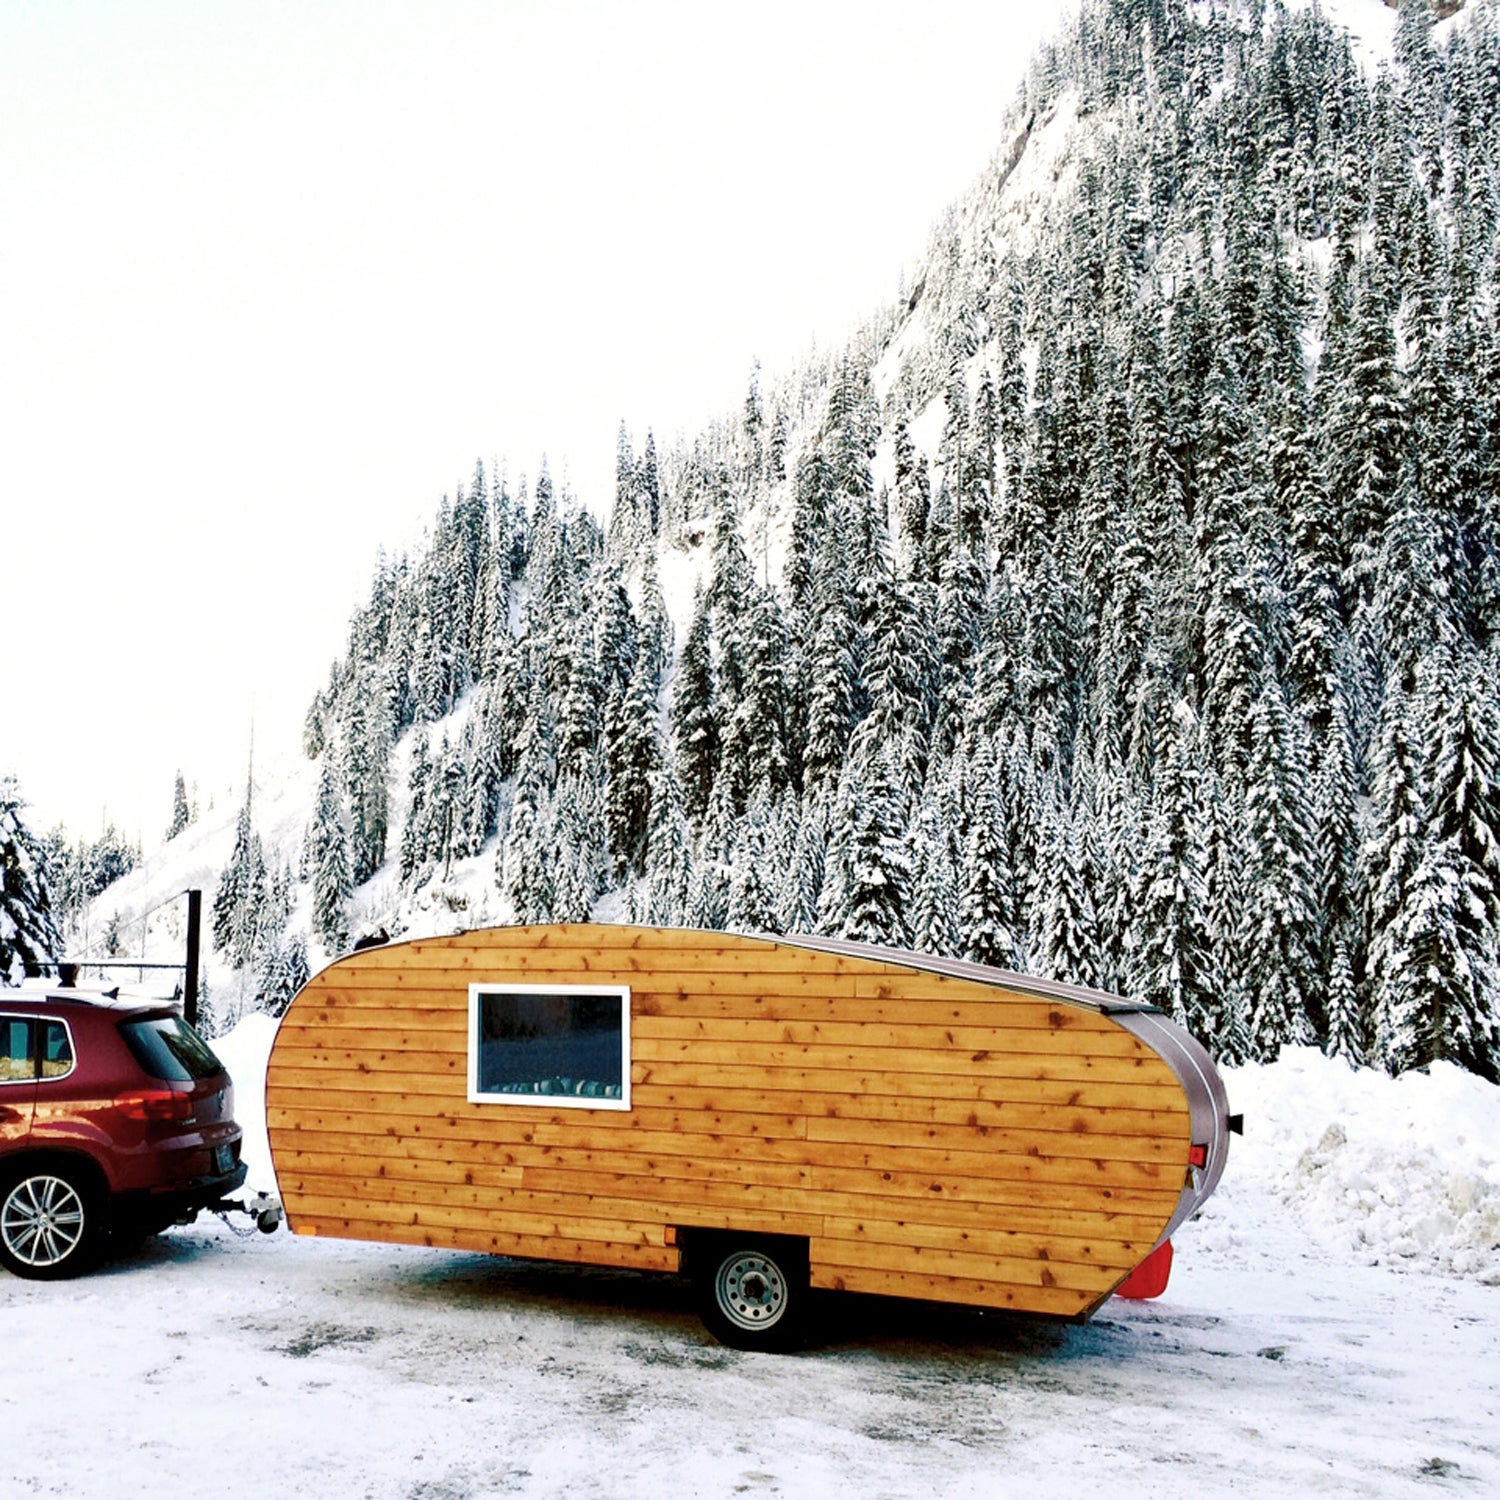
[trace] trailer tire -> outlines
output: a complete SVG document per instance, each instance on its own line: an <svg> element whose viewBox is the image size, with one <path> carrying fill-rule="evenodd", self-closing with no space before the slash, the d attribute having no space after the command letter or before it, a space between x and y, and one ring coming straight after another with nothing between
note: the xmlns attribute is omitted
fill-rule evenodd
<svg viewBox="0 0 1500 1500"><path fill-rule="evenodd" d="M729 1347L748 1351L787 1352L803 1346L808 1332L808 1274L805 1251L786 1241L737 1237L724 1240L698 1254L694 1283L700 1317L715 1339Z"/></svg>
<svg viewBox="0 0 1500 1500"><path fill-rule="evenodd" d="M7 1174L0 1182L0 1264L17 1276L38 1280L56 1280L75 1276L93 1268L99 1257L105 1237L104 1200L90 1174L66 1164L38 1163Z"/></svg>

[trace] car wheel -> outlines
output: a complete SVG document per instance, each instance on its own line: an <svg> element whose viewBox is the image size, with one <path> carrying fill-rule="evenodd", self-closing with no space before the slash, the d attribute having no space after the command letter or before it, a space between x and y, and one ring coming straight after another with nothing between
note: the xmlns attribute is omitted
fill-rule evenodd
<svg viewBox="0 0 1500 1500"><path fill-rule="evenodd" d="M60 1166L31 1168L7 1179L0 1189L0 1263L14 1274L31 1279L60 1279L81 1273L95 1263L102 1238L102 1211L92 1186L76 1169Z"/></svg>
<svg viewBox="0 0 1500 1500"><path fill-rule="evenodd" d="M734 1241L729 1249L716 1249L705 1257L696 1283L700 1317L718 1342L737 1349L783 1352L802 1346L807 1332L808 1279L805 1258L787 1245L756 1240Z"/></svg>

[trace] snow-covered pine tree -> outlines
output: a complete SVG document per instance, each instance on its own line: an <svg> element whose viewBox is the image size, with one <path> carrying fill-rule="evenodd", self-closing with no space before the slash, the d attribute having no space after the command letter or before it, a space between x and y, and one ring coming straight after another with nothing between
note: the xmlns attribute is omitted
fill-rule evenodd
<svg viewBox="0 0 1500 1500"><path fill-rule="evenodd" d="M185 830L191 821L191 813L187 797L185 782L181 770L175 774L173 797L173 814L165 837L169 841Z"/></svg>
<svg viewBox="0 0 1500 1500"><path fill-rule="evenodd" d="M1047 798L1041 831L1035 912L1036 928L1031 944L1032 971L1065 982L1091 987L1098 984L1098 931L1092 896L1084 874L1080 839L1056 790Z"/></svg>
<svg viewBox="0 0 1500 1500"><path fill-rule="evenodd" d="M923 612L910 592L886 567L869 582L869 640L863 659L863 694L871 707L858 729L857 742L878 744L891 753L902 822L914 806L926 775L931 719L931 684L934 673L934 643Z"/></svg>
<svg viewBox="0 0 1500 1500"><path fill-rule="evenodd" d="M743 631L744 671L743 691L731 725L725 728L726 771L734 779L731 784L735 806L745 806L756 787L775 797L801 775L791 736L787 684L789 649L784 625L775 596L769 589L755 587L742 605L747 615Z"/></svg>
<svg viewBox="0 0 1500 1500"><path fill-rule="evenodd" d="M1292 704L1311 728L1315 745L1331 730L1335 698L1341 695L1338 664L1347 649L1340 611L1337 519L1318 474L1310 427L1311 415L1305 410L1296 410L1277 428L1272 457L1277 509L1287 517L1289 548L1286 602L1288 646L1286 672Z"/></svg>
<svg viewBox="0 0 1500 1500"><path fill-rule="evenodd" d="M910 861L913 872L911 945L914 950L940 956L954 957L964 951L960 930L956 869L941 802L934 794L925 799L913 824L910 840Z"/></svg>
<svg viewBox="0 0 1500 1500"><path fill-rule="evenodd" d="M1188 705L1181 701L1173 708L1165 736L1166 750L1159 767L1140 868L1140 901L1135 915L1134 998L1160 1008L1198 1037L1211 1035L1214 1019L1208 916L1204 818L1197 751L1197 723Z"/></svg>
<svg viewBox="0 0 1500 1500"><path fill-rule="evenodd" d="M727 924L734 834L738 820L730 804L727 784L721 782L715 790L713 803L695 841L686 905L687 925L710 930L720 930Z"/></svg>
<svg viewBox="0 0 1500 1500"><path fill-rule="evenodd" d="M552 787L556 780L544 699L539 686L527 704L516 737L516 776L511 794L510 816L495 861L500 891L510 905L514 922L545 922L552 906L556 857L556 828L552 805Z"/></svg>
<svg viewBox="0 0 1500 1500"><path fill-rule="evenodd" d="M682 803L681 791L669 765L664 765L652 774L651 819L648 835L645 865L647 873L647 902L646 919L652 924L664 926L683 926L687 919L688 893L693 871L692 834Z"/></svg>
<svg viewBox="0 0 1500 1500"><path fill-rule="evenodd" d="M896 491L893 499L896 539L909 558L920 561L925 549L930 501L930 488L926 463L919 458L910 435L909 425L904 418L897 418L894 435L894 454Z"/></svg>
<svg viewBox="0 0 1500 1500"><path fill-rule="evenodd" d="M465 736L466 781L464 791L463 852L468 855L477 854L498 830L503 800L506 725L503 715L503 694L492 681L482 688Z"/></svg>
<svg viewBox="0 0 1500 1500"><path fill-rule="evenodd" d="M22 818L25 805L14 778L0 779L0 985L15 984L29 972L36 972L40 964L53 962L61 955L62 941L55 922L45 880L40 845Z"/></svg>
<svg viewBox="0 0 1500 1500"><path fill-rule="evenodd" d="M1366 892L1366 917L1369 936L1366 1009L1373 1019L1375 1056L1389 1071L1398 1072L1417 1046L1402 976L1408 960L1404 944L1415 896L1417 870L1422 859L1425 797L1404 694L1395 689L1387 694L1373 760L1369 830L1362 849L1363 885Z"/></svg>
<svg viewBox="0 0 1500 1500"><path fill-rule="evenodd" d="M1386 268L1373 256L1360 260L1345 366L1330 373L1334 386L1326 405L1328 428L1324 439L1329 495L1340 518L1346 596L1354 613L1366 619L1374 603L1378 579L1380 545L1392 510L1409 440L1406 416L1397 385L1395 341L1389 314L1390 293Z"/></svg>
<svg viewBox="0 0 1500 1500"><path fill-rule="evenodd" d="M960 882L959 922L964 956L974 962L1010 969L1019 968L1020 928L1017 909L1015 876L1011 863L1005 810L996 784L998 776L994 757L988 742L981 742L967 769L969 823L964 842Z"/></svg>
<svg viewBox="0 0 1500 1500"><path fill-rule="evenodd" d="M771 852L772 834L769 825L771 813L765 788L761 786L752 798L736 829L730 867L726 922L729 930L748 934L773 933L778 930L779 913L775 897Z"/></svg>
<svg viewBox="0 0 1500 1500"><path fill-rule="evenodd" d="M1022 593L1022 650L1028 667L1021 679L1033 748L1033 764L1038 773L1061 768L1063 748L1071 744L1076 729L1083 687L1078 649L1079 601L1076 587L1051 552L1041 553Z"/></svg>
<svg viewBox="0 0 1500 1500"><path fill-rule="evenodd" d="M627 593L618 575L604 570L596 580L597 603L594 633L598 680L603 701L607 703L612 696L622 697L628 688L639 652L639 627Z"/></svg>
<svg viewBox="0 0 1500 1500"><path fill-rule="evenodd" d="M540 776L526 774L526 761L523 756L522 772L518 775L510 821L501 849L499 862L502 892L511 908L514 922L524 924L548 921L554 909L558 870L557 826L552 798Z"/></svg>
<svg viewBox="0 0 1500 1500"><path fill-rule="evenodd" d="M259 982L257 1008L274 1017L282 1016L293 999L311 976L305 935L301 933L286 933L273 945Z"/></svg>
<svg viewBox="0 0 1500 1500"><path fill-rule="evenodd" d="M91 896L96 895L134 869L139 862L139 849L125 838L112 822L107 824L97 839L86 844L81 851L84 887Z"/></svg>
<svg viewBox="0 0 1500 1500"><path fill-rule="evenodd" d="M305 863L312 879L312 930L327 951L340 952L348 937L347 901L353 887L348 846L348 833L342 801L338 793L331 756L324 756L312 823L306 835Z"/></svg>
<svg viewBox="0 0 1500 1500"><path fill-rule="evenodd" d="M643 872L652 813L652 799L656 773L663 760L657 706L659 676L654 655L642 652L636 661L626 693L618 702L606 727L606 752L608 776L605 798L605 819L617 877L636 876Z"/></svg>
<svg viewBox="0 0 1500 1500"><path fill-rule="evenodd" d="M815 805L799 810L792 833L792 850L780 882L777 897L777 931L792 934L811 934L817 930L820 899L823 885L826 839L823 817Z"/></svg>
<svg viewBox="0 0 1500 1500"><path fill-rule="evenodd" d="M1328 988L1325 1050L1331 1057L1341 1057L1355 1067L1365 1062L1367 1044L1365 1019L1360 1009L1358 992L1347 936L1341 933L1334 938L1326 966Z"/></svg>
<svg viewBox="0 0 1500 1500"><path fill-rule="evenodd" d="M831 581L824 577L814 598L814 632L807 656L807 739L804 757L804 782L809 798L832 796L848 752L849 738L855 725L858 699L856 624L841 588L823 594L821 585Z"/></svg>
<svg viewBox="0 0 1500 1500"><path fill-rule="evenodd" d="M1476 642L1484 647L1500 636L1500 321L1493 321L1477 335L1475 398L1470 414L1481 440L1471 446L1475 459L1474 483L1469 491L1473 510L1464 517L1462 528L1471 567L1470 605L1473 614L1469 627ZM1474 236L1482 244L1482 232Z"/></svg>
<svg viewBox="0 0 1500 1500"><path fill-rule="evenodd" d="M898 947L908 946L911 874L903 837L902 773L887 750L851 759L847 782L840 789L838 803L848 820L846 836L840 844L842 919L836 935L852 940Z"/></svg>
<svg viewBox="0 0 1500 1500"><path fill-rule="evenodd" d="M696 596L692 620L678 668L673 696L672 723L677 778L682 788L684 809L695 824L700 824L707 813L719 769L720 753L717 704L710 642L711 634L707 601L701 593Z"/></svg>
<svg viewBox="0 0 1500 1500"><path fill-rule="evenodd" d="M1425 782L1429 796L1422 848L1397 931L1403 960L1388 1028L1387 1065L1394 1070L1446 1058L1495 1081L1500 1072L1500 864L1500 736L1497 732L1493 660L1475 654L1459 661L1445 651L1427 662L1423 674L1421 716L1436 725Z"/></svg>
<svg viewBox="0 0 1500 1500"><path fill-rule="evenodd" d="M1306 1044L1313 1040L1312 1010L1316 973L1316 915L1312 853L1313 832L1307 797L1305 753L1277 683L1268 677L1253 710L1250 755L1244 794L1247 864L1244 872L1246 896L1243 945L1248 971L1250 1035L1253 1052L1262 1061L1272 1061L1282 1043Z"/></svg>
<svg viewBox="0 0 1500 1500"><path fill-rule="evenodd" d="M385 860L389 835L389 788L393 735L391 696L387 674L377 667L355 678L344 701L343 732L339 742L339 767L350 816L349 854L351 882L357 886L366 882Z"/></svg>
<svg viewBox="0 0 1500 1500"><path fill-rule="evenodd" d="M650 532L648 518L643 515L636 463L629 434L623 419L618 429L614 503L607 530L606 549L611 562L620 566L635 555Z"/></svg>
<svg viewBox="0 0 1500 1500"><path fill-rule="evenodd" d="M594 760L602 742L605 700L592 634L586 619L580 617L575 622L568 644L567 687L557 711L557 754L560 774L591 778L596 772Z"/></svg>
<svg viewBox="0 0 1500 1500"><path fill-rule="evenodd" d="M741 536L734 500L726 486L718 493L707 588L704 595L715 651L715 711L719 734L720 775L727 783L735 812L741 811L755 779L752 744L752 710L746 703L750 674L751 632L755 627L749 613L755 584Z"/></svg>
<svg viewBox="0 0 1500 1500"><path fill-rule="evenodd" d="M408 773L408 803L401 841L398 870L403 885L419 884L428 867L429 802L431 798L434 768L426 729L420 729L413 739L410 765Z"/></svg>
<svg viewBox="0 0 1500 1500"><path fill-rule="evenodd" d="M917 598L931 597L932 636L930 650L935 659L936 695L934 721L930 737L933 753L949 754L970 718L970 703L986 615L985 574L974 553L958 541L944 549L934 595L921 595ZM919 637L919 651L925 643Z"/></svg>
<svg viewBox="0 0 1500 1500"><path fill-rule="evenodd" d="M214 949L227 956L234 967L242 966L255 946L265 895L265 864L259 836L253 832L250 790L247 786L246 797L237 817L235 838L229 860L221 873L211 908L211 935Z"/></svg>
<svg viewBox="0 0 1500 1500"><path fill-rule="evenodd" d="M610 854L605 843L599 791L589 780L573 777L560 777L553 800L552 815L553 833L552 840L557 866L548 921L581 922L590 920L595 902L602 891Z"/></svg>
<svg viewBox="0 0 1500 1500"><path fill-rule="evenodd" d="M441 868L444 880L450 874L453 859L469 852L463 835L467 802L466 794L467 776L463 743L453 744L446 731L435 767L429 807L430 820L428 842L429 857Z"/></svg>
<svg viewBox="0 0 1500 1500"><path fill-rule="evenodd" d="M1227 785L1210 771L1204 784L1207 931L1211 958L1215 1016L1208 1036L1216 1057L1233 1065L1252 1058L1250 1026L1250 974L1246 946L1245 917L1248 901L1246 871L1248 856L1243 800L1235 787Z"/></svg>
<svg viewBox="0 0 1500 1500"><path fill-rule="evenodd" d="M1094 802L1098 845L1098 885L1094 899L1099 928L1100 985L1103 989L1117 993L1132 993L1136 990L1136 954L1140 940L1137 866L1146 846L1143 811L1139 795L1120 764L1101 755L1095 766Z"/></svg>

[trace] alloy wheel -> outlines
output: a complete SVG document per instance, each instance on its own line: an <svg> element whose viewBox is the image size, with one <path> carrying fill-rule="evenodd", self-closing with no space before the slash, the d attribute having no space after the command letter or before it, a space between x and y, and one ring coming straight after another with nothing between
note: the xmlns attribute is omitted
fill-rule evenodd
<svg viewBox="0 0 1500 1500"><path fill-rule="evenodd" d="M40 1270L59 1266L77 1251L85 1235L86 1219L83 1201L77 1189L62 1177L48 1174L25 1177L8 1194L0 1211L0 1235L8 1252L26 1266Z"/></svg>

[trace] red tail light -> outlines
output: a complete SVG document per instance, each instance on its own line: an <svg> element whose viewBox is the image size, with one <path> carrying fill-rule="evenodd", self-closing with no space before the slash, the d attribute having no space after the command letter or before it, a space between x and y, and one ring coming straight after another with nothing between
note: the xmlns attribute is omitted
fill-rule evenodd
<svg viewBox="0 0 1500 1500"><path fill-rule="evenodd" d="M1209 1146L1205 1143L1190 1145L1189 1160L1190 1165L1197 1167L1206 1167L1208 1160Z"/></svg>
<svg viewBox="0 0 1500 1500"><path fill-rule="evenodd" d="M193 1114L193 1101L190 1095L168 1090L134 1090L118 1095L114 1105L125 1118L139 1122L188 1121Z"/></svg>

